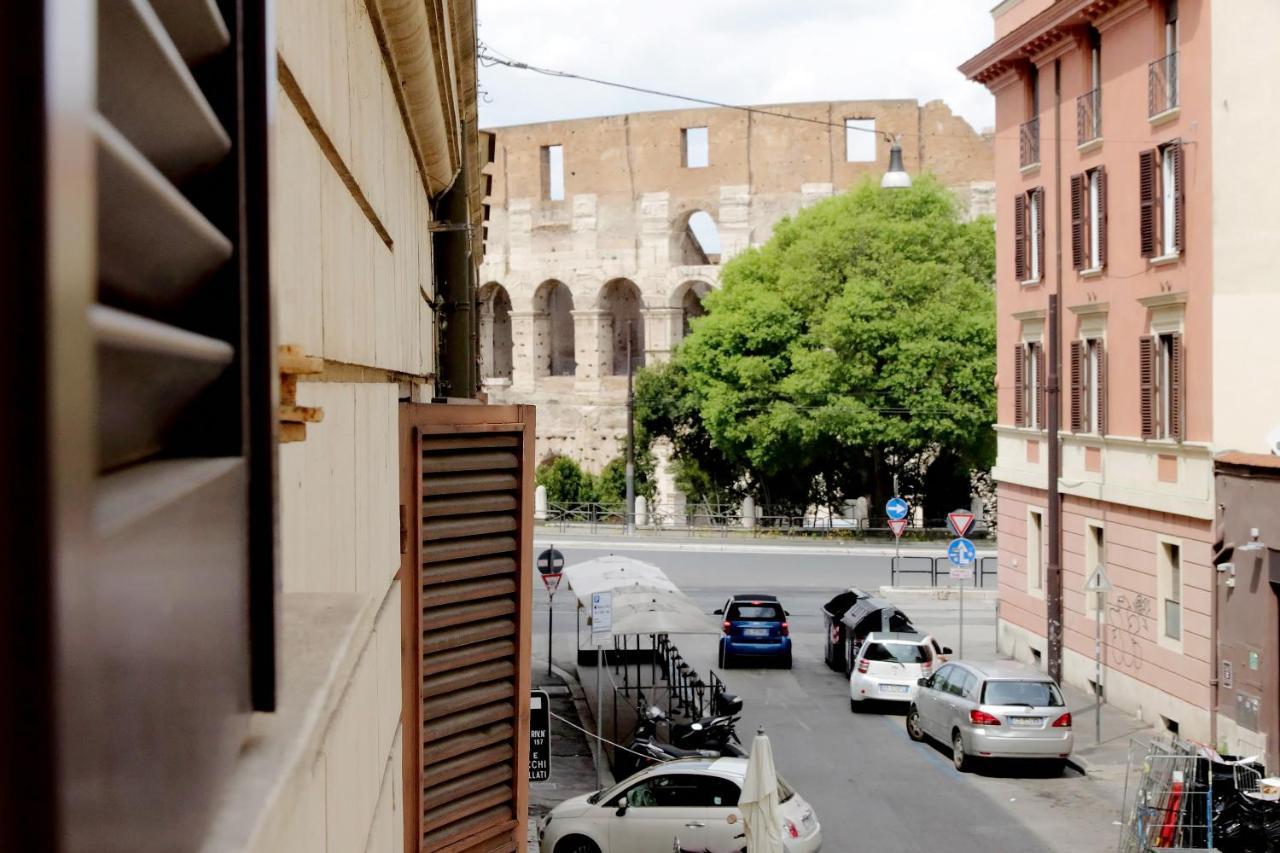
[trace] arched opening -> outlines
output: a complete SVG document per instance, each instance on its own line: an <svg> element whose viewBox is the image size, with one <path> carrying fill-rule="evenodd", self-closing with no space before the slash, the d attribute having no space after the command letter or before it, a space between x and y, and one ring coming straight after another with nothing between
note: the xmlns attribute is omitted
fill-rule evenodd
<svg viewBox="0 0 1280 853"><path fill-rule="evenodd" d="M576 368L572 295L567 286L560 281L550 280L542 284L535 293L533 306L535 315L533 344L531 350L533 356L535 376L573 376Z"/></svg>
<svg viewBox="0 0 1280 853"><path fill-rule="evenodd" d="M703 281L689 281L682 284L673 294L672 306L681 308L681 340L691 332L691 320L696 317L701 317L707 313L702 300L711 289L710 285Z"/></svg>
<svg viewBox="0 0 1280 853"><path fill-rule="evenodd" d="M605 367L613 375L626 375L628 343L630 343L632 365L637 368L644 364L644 320L641 312L642 300L639 288L632 282L626 279L616 279L606 284L600 293L599 306L606 313L602 321L607 326L602 336L610 348L609 357L604 360Z"/></svg>
<svg viewBox="0 0 1280 853"><path fill-rule="evenodd" d="M510 298L505 288L497 283L490 283L480 291L480 331L482 379L511 379L513 370L513 347Z"/></svg>
<svg viewBox="0 0 1280 853"><path fill-rule="evenodd" d="M675 263L683 266L719 264L721 255L721 243L717 225L713 217L705 211L697 210L680 219L673 238L674 245L672 255Z"/></svg>

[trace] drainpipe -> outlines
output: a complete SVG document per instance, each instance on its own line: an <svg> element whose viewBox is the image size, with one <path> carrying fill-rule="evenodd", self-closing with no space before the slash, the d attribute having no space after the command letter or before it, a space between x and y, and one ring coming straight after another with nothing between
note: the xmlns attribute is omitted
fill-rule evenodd
<svg viewBox="0 0 1280 853"><path fill-rule="evenodd" d="M1062 294L1062 209L1060 189L1061 185L1061 79L1060 60L1054 60L1054 118L1053 129L1054 163L1053 186L1055 245L1054 291L1049 297L1048 315L1049 335L1049 351L1047 385L1047 409L1048 468L1047 477L1049 527L1046 601L1047 619L1048 673L1057 681L1062 682L1063 628L1062 526L1061 497L1058 484L1061 473L1060 421L1061 327L1060 305Z"/></svg>

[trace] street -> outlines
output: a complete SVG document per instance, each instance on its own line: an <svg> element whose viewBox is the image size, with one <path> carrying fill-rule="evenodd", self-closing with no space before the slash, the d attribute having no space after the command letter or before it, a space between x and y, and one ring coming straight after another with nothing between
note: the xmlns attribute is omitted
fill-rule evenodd
<svg viewBox="0 0 1280 853"><path fill-rule="evenodd" d="M706 551L624 550L625 543L611 543L612 549L557 544L569 565L611 552L658 564L685 593L710 613L732 592L776 593L789 611L794 660L793 670L736 668L722 674L729 690L743 697L744 707L739 733L747 744L759 725L771 736L779 770L814 807L822 823L826 850L913 851L1100 851L1114 849L1121 806L1114 790L1072 770L1053 778L1035 766L989 767L963 776L953 769L947 748L914 744L906 737L902 709L887 707L854 714L849 709L847 681L822 663L824 635L821 607L838 589L857 586L873 590L888 583L889 564L887 556L810 553L801 547L780 553L741 553ZM919 627L959 650L959 624L956 601L937 601L912 593L898 602ZM994 602L966 601L965 650L968 659L994 655ZM556 596L555 661L573 673L573 597L563 591ZM685 656L701 673L715 667L716 637L687 636L674 638ZM535 658L545 655L546 597L539 582L535 599Z"/></svg>

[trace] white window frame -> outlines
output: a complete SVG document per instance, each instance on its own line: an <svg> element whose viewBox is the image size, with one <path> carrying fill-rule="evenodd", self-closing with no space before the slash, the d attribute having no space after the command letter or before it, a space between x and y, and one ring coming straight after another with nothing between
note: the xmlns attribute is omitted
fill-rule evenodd
<svg viewBox="0 0 1280 853"><path fill-rule="evenodd" d="M1044 554L1044 522L1045 510L1040 507L1027 506L1025 543L1026 547L1025 564L1027 591L1032 597L1045 599Z"/></svg>
<svg viewBox="0 0 1280 853"><path fill-rule="evenodd" d="M1160 239L1161 257L1176 257L1179 251L1176 245L1175 232L1177 218L1178 190L1173 158L1167 157L1167 151L1173 145L1163 145L1158 148L1160 163L1160 191L1159 195L1161 232Z"/></svg>
<svg viewBox="0 0 1280 853"><path fill-rule="evenodd" d="M1101 204L1099 180L1101 176L1097 168L1086 171L1086 186L1088 209L1088 228L1086 234L1087 241L1088 271L1100 270L1102 266L1101 247Z"/></svg>
<svg viewBox="0 0 1280 853"><path fill-rule="evenodd" d="M1024 340L1024 355L1025 361L1023 367L1024 384L1023 393L1023 402L1025 409L1025 422L1028 428L1035 429L1042 429L1043 425L1039 408L1039 390L1043 377L1038 376L1039 360L1036 354L1043 350L1043 343L1039 338Z"/></svg>
<svg viewBox="0 0 1280 853"><path fill-rule="evenodd" d="M1182 539L1156 534L1157 605L1157 640L1159 645L1179 653L1183 652L1183 645L1186 631L1185 586L1185 549ZM1177 604L1178 617L1178 634L1177 638L1168 636L1166 602ZM1175 548L1177 556L1176 566L1172 556Z"/></svg>
<svg viewBox="0 0 1280 853"><path fill-rule="evenodd" d="M1086 517L1084 535L1084 579L1083 583L1087 583L1097 565L1101 564L1106 570L1106 536L1104 523L1096 519ZM1098 611L1097 601L1098 593L1084 590L1084 613L1091 619L1095 618ZM1105 611L1103 615L1105 622Z"/></svg>
<svg viewBox="0 0 1280 853"><path fill-rule="evenodd" d="M1099 348L1103 343L1101 337L1084 337L1085 359L1082 394L1084 409L1084 432L1095 435L1100 434L1101 384L1099 357Z"/></svg>
<svg viewBox="0 0 1280 853"><path fill-rule="evenodd" d="M1155 334L1157 345L1155 372L1155 390L1154 388L1156 427L1155 434L1157 439L1170 439L1173 400L1171 391L1172 379L1172 349L1174 345L1173 332L1164 331Z"/></svg>
<svg viewBox="0 0 1280 853"><path fill-rule="evenodd" d="M1026 202L1027 220L1026 236L1027 244L1027 269L1029 277L1023 284L1032 284L1037 283L1041 280L1040 259L1040 250L1039 207L1036 199L1043 190L1025 193Z"/></svg>

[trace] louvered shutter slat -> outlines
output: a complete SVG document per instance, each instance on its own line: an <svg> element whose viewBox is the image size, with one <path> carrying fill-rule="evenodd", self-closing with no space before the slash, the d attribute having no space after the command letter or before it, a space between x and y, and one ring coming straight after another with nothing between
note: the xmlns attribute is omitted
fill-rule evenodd
<svg viewBox="0 0 1280 853"><path fill-rule="evenodd" d="M152 0L152 7L168 32L183 59L189 64L194 64L220 52L230 44L230 36L225 22L214 0Z"/></svg>
<svg viewBox="0 0 1280 853"><path fill-rule="evenodd" d="M1038 188L1033 193L1034 203L1036 207L1037 218L1036 227L1037 278L1041 280L1046 279L1045 266L1045 193L1043 188Z"/></svg>
<svg viewBox="0 0 1280 853"><path fill-rule="evenodd" d="M1078 271L1086 268L1085 233L1085 220L1086 176L1082 174L1071 175L1070 183L1071 201L1071 224L1073 268Z"/></svg>
<svg viewBox="0 0 1280 853"><path fill-rule="evenodd" d="M162 173L171 180L179 180L216 163L228 153L232 143L160 21L146 0L113 0L99 5L99 110Z"/></svg>
<svg viewBox="0 0 1280 853"><path fill-rule="evenodd" d="M1019 282L1025 281L1027 277L1026 238L1026 201L1024 195L1020 194L1015 197L1014 220L1014 254L1015 276Z"/></svg>
<svg viewBox="0 0 1280 853"><path fill-rule="evenodd" d="M1036 383L1035 392L1037 400L1036 420L1033 426L1038 429L1044 428L1046 421L1046 412L1047 386L1045 374L1045 354L1043 345L1037 345L1034 352L1036 363Z"/></svg>
<svg viewBox="0 0 1280 853"><path fill-rule="evenodd" d="M1173 197L1175 206L1174 225L1174 246L1178 252L1185 251L1185 150L1181 142L1169 145L1166 149L1166 155L1174 158L1173 165L1174 181L1175 185Z"/></svg>
<svg viewBox="0 0 1280 853"><path fill-rule="evenodd" d="M1170 368L1171 386L1168 390L1170 419L1169 437L1181 442L1185 436L1185 387L1183 337L1181 333L1175 333L1171 336L1170 359Z"/></svg>
<svg viewBox="0 0 1280 853"><path fill-rule="evenodd" d="M1108 400L1107 365L1105 343L1101 338L1095 343L1097 363L1097 430L1100 435L1107 435L1107 418Z"/></svg>
<svg viewBox="0 0 1280 853"><path fill-rule="evenodd" d="M1100 267L1105 267L1107 263L1107 250L1108 246L1107 231L1107 178L1105 167L1099 166L1096 171L1098 202L1097 206L1098 222L1097 232L1098 236L1098 254Z"/></svg>
<svg viewBox="0 0 1280 853"><path fill-rule="evenodd" d="M1139 200L1140 206L1140 247L1142 257L1151 258L1157 255L1156 236L1156 193L1157 171L1157 152L1153 148L1140 152L1139 174L1140 186Z"/></svg>
<svg viewBox="0 0 1280 853"><path fill-rule="evenodd" d="M1026 427L1025 377L1026 344L1019 343L1014 346L1014 422L1017 427Z"/></svg>
<svg viewBox="0 0 1280 853"><path fill-rule="evenodd" d="M1143 336L1140 340L1140 357L1139 361L1140 379L1140 422L1142 438L1151 439L1156 438L1156 423L1155 400L1157 342L1155 336Z"/></svg>
<svg viewBox="0 0 1280 853"><path fill-rule="evenodd" d="M1070 344L1070 427L1072 432L1082 432L1084 423L1084 380L1085 366L1084 362L1085 342L1078 340L1073 340Z"/></svg>

